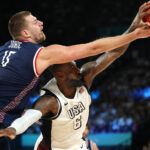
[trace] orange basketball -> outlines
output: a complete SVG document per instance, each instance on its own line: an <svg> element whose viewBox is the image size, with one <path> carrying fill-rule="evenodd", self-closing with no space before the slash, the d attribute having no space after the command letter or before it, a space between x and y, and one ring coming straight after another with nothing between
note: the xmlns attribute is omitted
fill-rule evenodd
<svg viewBox="0 0 150 150"><path fill-rule="evenodd" d="M144 15L143 20L145 22L149 22L150 24L150 14L145 16ZM150 9L146 10L149 11L150 11Z"/></svg>

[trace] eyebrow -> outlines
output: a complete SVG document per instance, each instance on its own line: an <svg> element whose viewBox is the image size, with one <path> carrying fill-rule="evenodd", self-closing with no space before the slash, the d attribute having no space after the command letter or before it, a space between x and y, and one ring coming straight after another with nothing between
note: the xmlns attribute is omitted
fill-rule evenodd
<svg viewBox="0 0 150 150"><path fill-rule="evenodd" d="M37 21L37 18L35 16L33 19L33 22Z"/></svg>

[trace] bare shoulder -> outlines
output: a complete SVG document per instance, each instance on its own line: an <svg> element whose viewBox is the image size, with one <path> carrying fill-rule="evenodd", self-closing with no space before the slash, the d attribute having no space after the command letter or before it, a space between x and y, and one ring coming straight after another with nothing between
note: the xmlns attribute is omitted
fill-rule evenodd
<svg viewBox="0 0 150 150"><path fill-rule="evenodd" d="M60 45L54 44L56 45L52 45L45 47L38 53L36 61L36 67L38 74L42 74L42 72L50 66L54 64L62 63L66 61L65 56L66 56L66 52L65 54L67 48L66 46Z"/></svg>
<svg viewBox="0 0 150 150"><path fill-rule="evenodd" d="M45 47L40 51L39 56L40 58L49 59L49 57L52 57L50 56L57 53L57 51L61 51L66 48L68 48L66 46L55 44L51 45L50 45L46 47ZM52 55L47 55L50 54Z"/></svg>

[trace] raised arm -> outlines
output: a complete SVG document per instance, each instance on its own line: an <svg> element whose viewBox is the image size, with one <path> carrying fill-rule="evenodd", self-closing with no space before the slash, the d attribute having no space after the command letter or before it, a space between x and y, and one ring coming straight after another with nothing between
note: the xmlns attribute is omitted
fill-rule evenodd
<svg viewBox="0 0 150 150"><path fill-rule="evenodd" d="M109 52L107 52L99 57L98 57L96 61L89 62L83 65L81 69L81 72L83 75L85 83L89 89L91 86L92 82L96 75L97 75L107 68L110 65L119 57L126 51L128 46L124 46L124 47L119 48Z"/></svg>
<svg viewBox="0 0 150 150"><path fill-rule="evenodd" d="M127 44L123 46L115 49L111 51L107 52L99 57L96 61L91 62L87 63L86 64L82 66L81 71L84 76L84 79L89 89L92 81L95 77L98 74L108 67L113 62L122 55L124 54L124 53L127 49L129 45L130 44ZM131 25L127 31L123 34L127 34L135 30L136 28L140 27L145 26L145 24L142 20L143 16L147 15L149 13L150 15L150 12L145 11L150 8L150 3L144 3L139 9L139 10Z"/></svg>
<svg viewBox="0 0 150 150"><path fill-rule="evenodd" d="M120 47L129 43L137 39L141 38L145 38L150 36L150 29L148 28L149 26L148 24L144 24L146 25L137 29L130 33L121 35L119 36L104 38L99 39L95 41L89 43L76 45L71 46L53 45L46 47L40 52L37 58L37 70L40 75L49 65L56 64L64 63L83 58L90 56L92 56ZM145 5L150 5L150 3L146 3Z"/></svg>
<svg viewBox="0 0 150 150"><path fill-rule="evenodd" d="M0 137L4 136L8 136L9 138L13 139L17 136L15 135L21 134L27 130L30 126L43 117L52 117L56 115L57 113L58 108L58 104L56 98L52 96L48 95L43 95L35 102L32 109L27 110L23 116L15 120L8 128L2 129L0 131Z"/></svg>

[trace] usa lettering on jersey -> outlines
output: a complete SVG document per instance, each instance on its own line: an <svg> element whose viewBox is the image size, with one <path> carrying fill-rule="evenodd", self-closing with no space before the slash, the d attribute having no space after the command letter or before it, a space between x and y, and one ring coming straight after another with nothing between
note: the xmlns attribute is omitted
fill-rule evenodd
<svg viewBox="0 0 150 150"><path fill-rule="evenodd" d="M85 107L82 102L79 102L78 105L74 105L73 107L68 110L68 112L70 119L72 119L76 116L83 112L85 109Z"/></svg>

